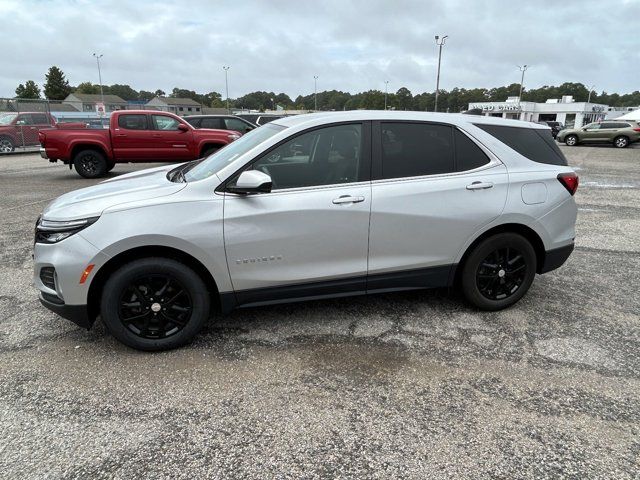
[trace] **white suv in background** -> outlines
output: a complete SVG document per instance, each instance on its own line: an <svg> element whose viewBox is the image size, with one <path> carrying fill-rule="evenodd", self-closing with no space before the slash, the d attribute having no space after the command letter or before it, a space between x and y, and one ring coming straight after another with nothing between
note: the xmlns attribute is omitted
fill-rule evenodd
<svg viewBox="0 0 640 480"><path fill-rule="evenodd" d="M290 116L262 126L205 159L128 174L59 197L48 206L36 224L35 279L43 305L89 329L99 314L110 332L127 345L144 350L162 350L190 342L213 312L227 312L237 307L359 294L458 285L472 306L492 311L511 306L527 292L536 273L545 273L563 264L573 250L577 209L573 197L579 181L545 126L485 117L436 113L359 111Z"/></svg>

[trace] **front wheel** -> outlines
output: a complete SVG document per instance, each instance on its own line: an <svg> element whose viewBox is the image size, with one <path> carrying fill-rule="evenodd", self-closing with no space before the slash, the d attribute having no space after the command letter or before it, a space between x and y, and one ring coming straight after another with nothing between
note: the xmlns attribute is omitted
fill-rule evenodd
<svg viewBox="0 0 640 480"><path fill-rule="evenodd" d="M75 155L73 162L75 168L79 175L85 178L98 178L104 176L107 171L107 162L104 155L100 152L95 150L82 150Z"/></svg>
<svg viewBox="0 0 640 480"><path fill-rule="evenodd" d="M101 316L108 330L121 342L133 348L148 351L155 351L172 349L189 343L201 329L209 317L210 303L209 293L203 281L193 270L174 260L166 258L144 258L125 265L112 274L104 286L101 301Z"/></svg>
<svg viewBox="0 0 640 480"><path fill-rule="evenodd" d="M629 144L629 139L625 136L619 136L614 139L614 146L618 148L626 148Z"/></svg>
<svg viewBox="0 0 640 480"><path fill-rule="evenodd" d="M216 152L218 149L219 151L219 147L208 147L204 149L202 153L201 158L205 158Z"/></svg>
<svg viewBox="0 0 640 480"><path fill-rule="evenodd" d="M537 261L535 251L530 242L520 235L513 233L502 233L490 237L479 243L471 253L464 264L461 277L463 294L470 303L483 310L498 310L511 306L523 297L530 287L535 276Z"/></svg>
<svg viewBox="0 0 640 480"><path fill-rule="evenodd" d="M6 137L2 137L1 139L0 137L0 153L10 153L14 151L15 147L12 140L10 138Z"/></svg>
<svg viewBox="0 0 640 480"><path fill-rule="evenodd" d="M575 135L567 135L569 136L565 137L565 144L568 146L573 146L577 145L578 141L578 137Z"/></svg>

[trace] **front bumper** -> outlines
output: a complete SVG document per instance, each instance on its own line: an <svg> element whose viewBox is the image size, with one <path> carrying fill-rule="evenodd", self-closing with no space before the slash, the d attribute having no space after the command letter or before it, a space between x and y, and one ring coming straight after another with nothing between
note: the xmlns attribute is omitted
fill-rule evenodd
<svg viewBox="0 0 640 480"><path fill-rule="evenodd" d="M39 299L42 305L63 318L71 321L82 328L90 329L96 319L89 316L87 305L68 305L63 302L59 303L57 297L41 293Z"/></svg>
<svg viewBox="0 0 640 480"><path fill-rule="evenodd" d="M574 244L573 242L565 246L551 250L546 251L545 258L544 262L541 268L539 273L543 274L549 272L558 268L564 264L571 254L574 249Z"/></svg>

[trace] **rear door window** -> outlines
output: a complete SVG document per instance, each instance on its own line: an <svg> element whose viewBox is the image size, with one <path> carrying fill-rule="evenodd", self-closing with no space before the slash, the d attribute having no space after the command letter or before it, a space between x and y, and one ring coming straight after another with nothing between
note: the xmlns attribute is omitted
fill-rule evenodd
<svg viewBox="0 0 640 480"><path fill-rule="evenodd" d="M381 131L382 178L387 179L421 176L455 172L454 159L453 136L452 128L446 125L423 123L381 122Z"/></svg>
<svg viewBox="0 0 640 480"><path fill-rule="evenodd" d="M552 137L550 130L485 124L474 124L479 128L493 136L517 152L530 160L539 163L567 166L567 160Z"/></svg>
<svg viewBox="0 0 640 480"><path fill-rule="evenodd" d="M147 115L141 114L127 114L125 115L120 115L118 119L118 127L129 130L148 130L147 119Z"/></svg>
<svg viewBox="0 0 640 480"><path fill-rule="evenodd" d="M229 130L233 130L237 131L241 133L246 133L249 129L249 125L241 120L233 118L225 118L226 128Z"/></svg>
<svg viewBox="0 0 640 480"><path fill-rule="evenodd" d="M39 125L48 125L49 121L47 115L43 114L32 114L33 118L34 124Z"/></svg>
<svg viewBox="0 0 640 480"><path fill-rule="evenodd" d="M483 166L489 163L490 160L486 154L482 151L480 147L473 142L467 135L456 129L454 131L455 147L456 171L465 171L475 169Z"/></svg>
<svg viewBox="0 0 640 480"><path fill-rule="evenodd" d="M219 129L225 129L224 123L223 122L221 118L203 118L200 125L200 128Z"/></svg>

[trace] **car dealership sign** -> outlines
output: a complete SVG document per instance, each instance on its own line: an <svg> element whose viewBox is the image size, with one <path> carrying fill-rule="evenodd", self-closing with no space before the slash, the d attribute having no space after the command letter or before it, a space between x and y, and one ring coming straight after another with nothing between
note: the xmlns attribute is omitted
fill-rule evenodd
<svg viewBox="0 0 640 480"><path fill-rule="evenodd" d="M499 112L508 111L520 111L521 109L519 104L512 104L476 104L470 105L470 109L479 109L485 111L501 111Z"/></svg>

